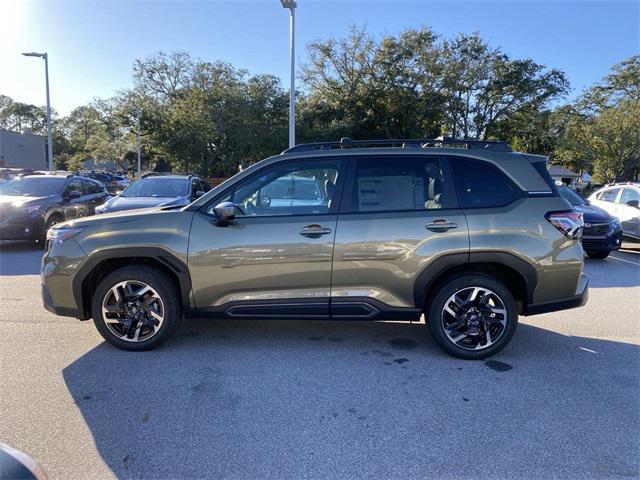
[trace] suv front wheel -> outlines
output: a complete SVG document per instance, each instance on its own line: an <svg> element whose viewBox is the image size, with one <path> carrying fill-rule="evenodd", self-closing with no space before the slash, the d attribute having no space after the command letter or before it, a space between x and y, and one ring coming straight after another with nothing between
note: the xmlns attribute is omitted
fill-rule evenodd
<svg viewBox="0 0 640 480"><path fill-rule="evenodd" d="M513 295L503 283L490 276L482 274L467 274L451 279L440 288L432 299L427 312L427 325L435 342L447 353L462 359L483 359L496 354L506 347L516 330L518 315Z"/></svg>
<svg viewBox="0 0 640 480"><path fill-rule="evenodd" d="M96 328L105 340L119 348L126 350L139 351L152 349L164 342L176 328L181 317L180 306L178 302L178 293L173 282L162 271L144 266L123 267L109 274L99 283L92 300L92 314Z"/></svg>

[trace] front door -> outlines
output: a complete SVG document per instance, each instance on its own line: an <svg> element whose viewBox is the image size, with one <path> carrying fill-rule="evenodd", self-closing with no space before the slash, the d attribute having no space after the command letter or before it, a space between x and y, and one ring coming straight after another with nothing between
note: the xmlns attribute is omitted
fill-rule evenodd
<svg viewBox="0 0 640 480"><path fill-rule="evenodd" d="M443 254L456 255L459 260L466 261L469 249L469 238L466 218L458 206L453 183L449 175L445 159L434 156L383 156L359 157L346 183L335 243L332 289L331 316L335 319L347 318L416 320L420 316L422 305L416 305L416 287L420 282L420 274Z"/></svg>
<svg viewBox="0 0 640 480"><path fill-rule="evenodd" d="M338 181L342 179L341 159L317 160L311 159L301 163L283 162L266 167L232 186L195 214L190 234L189 263L194 299L199 311L202 315L260 318L328 318L332 259L337 220ZM232 201L236 207L236 219L222 224L214 214L214 207L222 201Z"/></svg>

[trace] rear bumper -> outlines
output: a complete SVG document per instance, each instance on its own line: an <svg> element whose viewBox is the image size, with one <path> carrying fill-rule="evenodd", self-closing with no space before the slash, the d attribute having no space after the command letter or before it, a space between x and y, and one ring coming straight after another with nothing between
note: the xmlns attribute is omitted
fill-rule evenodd
<svg viewBox="0 0 640 480"><path fill-rule="evenodd" d="M542 303L528 305L523 313L526 316L534 315L576 308L583 306L587 303L589 295L588 285L589 279L585 274L581 274L579 281L576 295L569 297Z"/></svg>

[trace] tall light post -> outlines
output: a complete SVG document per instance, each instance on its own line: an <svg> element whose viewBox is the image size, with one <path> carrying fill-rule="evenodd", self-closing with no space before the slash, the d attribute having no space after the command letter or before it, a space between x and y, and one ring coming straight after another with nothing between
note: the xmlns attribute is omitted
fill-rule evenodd
<svg viewBox="0 0 640 480"><path fill-rule="evenodd" d="M141 176L141 144L140 121L140 109L136 109L136 139L137 161L137 178L139 179Z"/></svg>
<svg viewBox="0 0 640 480"><path fill-rule="evenodd" d="M290 98L289 121L289 146L290 148L295 146L295 10L297 5L295 0L280 0L282 6L290 11Z"/></svg>
<svg viewBox="0 0 640 480"><path fill-rule="evenodd" d="M48 169L53 172L54 166L53 149L52 138L51 115L50 97L49 88L48 61L48 53L42 53L30 52L28 53L23 53L24 56L31 57L39 57L44 59L45 63L46 94L47 112L47 129L48 139L47 143L48 149Z"/></svg>

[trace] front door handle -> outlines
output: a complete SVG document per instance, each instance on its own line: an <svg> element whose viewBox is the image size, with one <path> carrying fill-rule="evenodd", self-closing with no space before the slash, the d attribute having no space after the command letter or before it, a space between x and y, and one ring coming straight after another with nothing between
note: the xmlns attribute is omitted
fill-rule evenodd
<svg viewBox="0 0 640 480"><path fill-rule="evenodd" d="M299 230L299 234L306 237L315 238L323 235L329 234L333 231L329 228L323 227L317 224L311 224L313 225L308 225Z"/></svg>
<svg viewBox="0 0 640 480"><path fill-rule="evenodd" d="M445 219L437 219L428 224L427 224L425 228L431 231L437 232L441 232L457 228L459 224L449 222Z"/></svg>

